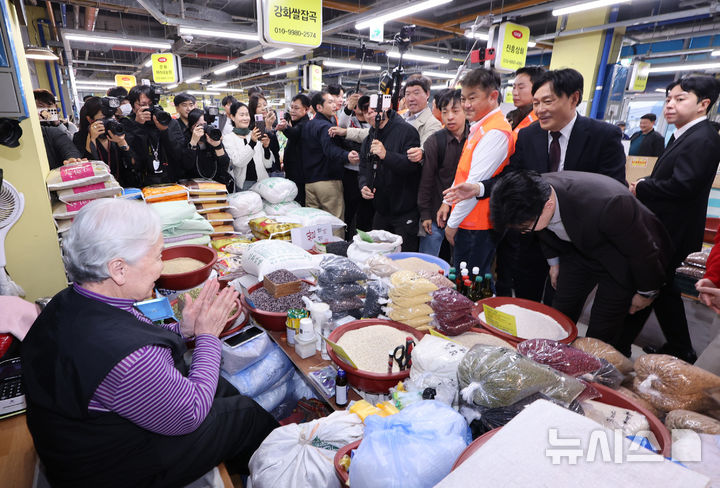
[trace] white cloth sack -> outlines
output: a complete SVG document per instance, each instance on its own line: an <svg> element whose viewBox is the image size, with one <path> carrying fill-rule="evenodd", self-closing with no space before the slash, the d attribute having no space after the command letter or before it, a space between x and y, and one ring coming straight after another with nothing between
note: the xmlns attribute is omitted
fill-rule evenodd
<svg viewBox="0 0 720 488"><path fill-rule="evenodd" d="M307 207L291 208L283 215L277 219L278 221L299 224L304 227L308 226L328 224L334 229L338 229L346 226L345 222L326 211L319 209Z"/></svg>
<svg viewBox="0 0 720 488"><path fill-rule="evenodd" d="M359 417L346 411L337 411L326 417L302 424L291 424L277 428L269 434L250 459L249 466L251 483L254 488L340 488L341 486L334 469L334 457L337 449L362 438L364 426Z"/></svg>
<svg viewBox="0 0 720 488"><path fill-rule="evenodd" d="M262 210L258 212L250 215L238 217L234 219L233 226L236 232L246 233L246 234L251 232L249 225L249 221L258 218L262 218L267 217L266 213Z"/></svg>
<svg viewBox="0 0 720 488"><path fill-rule="evenodd" d="M382 230L373 230L367 233L374 239L381 242L370 243L362 240L360 236L356 234L353 238L353 242L348 249L347 254L350 259L358 264L364 264L369 257L376 254L384 254L400 252L403 241L401 236Z"/></svg>
<svg viewBox="0 0 720 488"><path fill-rule="evenodd" d="M297 185L291 180L279 177L271 177L259 181L251 187L251 191L258 193L266 202L273 203L287 202L295 199L298 193Z"/></svg>
<svg viewBox="0 0 720 488"><path fill-rule="evenodd" d="M287 202L271 203L265 202L263 206L264 212L269 216L282 216L286 215L290 211L296 209L301 208L301 204L293 200Z"/></svg>
<svg viewBox="0 0 720 488"><path fill-rule="evenodd" d="M315 271L319 268L319 261L323 258L320 256L314 257L306 251L288 241L276 240L260 240L250 245L243 256L243 267L245 271L258 277L261 282L265 275L277 270L283 269L303 275Z"/></svg>
<svg viewBox="0 0 720 488"><path fill-rule="evenodd" d="M234 218L237 218L257 213L263 210L263 205L262 198L257 193L250 191L243 191L230 194L227 196L227 200L230 207L228 210Z"/></svg>

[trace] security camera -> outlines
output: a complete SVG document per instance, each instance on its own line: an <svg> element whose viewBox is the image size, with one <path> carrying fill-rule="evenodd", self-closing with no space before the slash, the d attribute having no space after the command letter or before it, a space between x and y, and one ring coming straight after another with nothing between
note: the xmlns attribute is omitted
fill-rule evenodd
<svg viewBox="0 0 720 488"><path fill-rule="evenodd" d="M192 43L193 39L193 35L189 34L181 34L180 36L185 44L189 44Z"/></svg>

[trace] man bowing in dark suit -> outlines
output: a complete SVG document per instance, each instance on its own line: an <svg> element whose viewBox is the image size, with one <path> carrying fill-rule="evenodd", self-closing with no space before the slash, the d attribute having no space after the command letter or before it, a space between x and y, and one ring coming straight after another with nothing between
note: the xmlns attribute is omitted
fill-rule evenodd
<svg viewBox="0 0 720 488"><path fill-rule="evenodd" d="M634 197L623 184L603 175L570 171L540 175L534 172L516 171L504 175L494 187L490 201L491 216L496 227L513 228L523 233L537 232L547 259L552 263L551 278L556 291L552 306L576 322L580 315L587 297L594 287L598 286L591 313L587 335L615 345L620 334L626 314L636 312L651 305L651 292L660 288L666 279L666 268L672 249L670 238L657 217Z"/></svg>
<svg viewBox="0 0 720 488"><path fill-rule="evenodd" d="M625 184L625 165L626 161L619 127L579 115L576 110L582 99L583 87L583 76L575 69L561 69L546 72L533 82L533 105L538 121L519 131L515 152L503 173L514 170L532 170L543 173L567 170L603 174ZM549 267L543 258L535 236L520 236L510 230L500 243L498 249L497 265L498 281L496 285L498 295L512 296L513 290L517 297L540 301L545 293L545 303L551 303L551 288L544 289ZM481 199L489 197L497 177L476 184L465 183L447 190L446 201L458 201L476 196Z"/></svg>
<svg viewBox="0 0 720 488"><path fill-rule="evenodd" d="M673 82L667 87L664 115L669 124L674 124L676 129L670 142L655 166L650 177L631 183L630 188L640 201L652 210L672 235L675 251L669 264L667 281L652 305L667 342L660 348L648 348L647 352L658 352L673 355L692 363L696 358L690 339L684 307L679 290L674 284L674 271L689 253L700 250L702 245L709 193L715 176L720 158L720 136L707 119L707 114L717 99L720 92L719 82L711 76L689 76ZM627 334L622 352L628 352L630 345L642 328L652 310L648 309L627 319L626 324Z"/></svg>

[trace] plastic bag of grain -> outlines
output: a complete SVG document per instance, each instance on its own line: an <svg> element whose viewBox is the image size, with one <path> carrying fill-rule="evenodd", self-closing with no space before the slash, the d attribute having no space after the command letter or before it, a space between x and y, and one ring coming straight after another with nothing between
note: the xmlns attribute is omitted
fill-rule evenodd
<svg viewBox="0 0 720 488"><path fill-rule="evenodd" d="M268 353L260 360L241 370L233 374L226 373L223 369L220 374L226 379L243 395L253 397L265 391L280 380L287 372L292 370L292 364L286 355L279 346L274 345Z"/></svg>
<svg viewBox="0 0 720 488"><path fill-rule="evenodd" d="M579 380L558 372L547 366L539 364L512 350L500 347L476 345L464 356L458 368L458 378L462 389L460 393L466 402L485 407L492 408L510 405L534 393L541 392L567 406L584 391L585 387Z"/></svg>
<svg viewBox="0 0 720 488"><path fill-rule="evenodd" d="M230 194L227 197L227 202L230 206L229 211L233 216L235 218L256 214L263 211L263 205L262 198L256 193L252 191L244 191Z"/></svg>
<svg viewBox="0 0 720 488"><path fill-rule="evenodd" d="M385 307L385 312L392 320L403 321L418 317L427 316L432 313L432 308L425 304L405 308L393 306Z"/></svg>
<svg viewBox="0 0 720 488"><path fill-rule="evenodd" d="M111 177L103 182L59 190L57 192L58 199L64 203L78 202L84 200L91 200L106 197L113 197L122 194L122 189L115 179Z"/></svg>
<svg viewBox="0 0 720 488"><path fill-rule="evenodd" d="M243 267L245 271L256 276L262 281L265 275L277 270L284 269L300 275L316 272L318 268L318 259L302 249L286 241L278 240L260 240L250 245L243 255Z"/></svg>
<svg viewBox="0 0 720 488"><path fill-rule="evenodd" d="M672 356L659 354L647 354L639 357L635 362L635 368L636 376L633 383L633 390L660 410L667 412L679 409L701 411L713 408L714 402L703 392L708 389L720 386L720 377Z"/></svg>
<svg viewBox="0 0 720 488"><path fill-rule="evenodd" d="M669 429L689 429L699 433L705 434L720 435L720 421L705 415L700 414L696 412L679 409L668 413L665 418L665 426Z"/></svg>
<svg viewBox="0 0 720 488"><path fill-rule="evenodd" d="M627 398L635 402L639 405L647 410L655 416L659 418L663 417L663 413L659 410L653 405L633 391L625 387L621 386L621 387L617 389L617 392Z"/></svg>
<svg viewBox="0 0 720 488"><path fill-rule="evenodd" d="M382 230L373 230L366 233L374 242L368 242L362 239L360 235L353 236L353 242L348 249L348 257L357 263L361 264L366 262L369 257L378 254L387 254L401 251L403 240L401 236Z"/></svg>
<svg viewBox="0 0 720 488"><path fill-rule="evenodd" d="M272 204L294 200L298 193L297 185L291 180L285 178L275 177L270 177L259 181L252 186L250 190L260 195L262 199Z"/></svg>
<svg viewBox="0 0 720 488"><path fill-rule="evenodd" d="M66 203L58 202L53 204L52 209L53 217L60 220L73 218L83 207L93 200L81 200L76 202Z"/></svg>
<svg viewBox="0 0 720 488"><path fill-rule="evenodd" d="M448 385L457 391L458 385L458 367L463 356L467 353L468 349L459 344L431 335L426 335L412 350L412 366L410 372L410 377L416 385L422 388L435 387L441 384Z"/></svg>
<svg viewBox="0 0 720 488"><path fill-rule="evenodd" d="M264 212L269 216L285 216L290 210L301 208L301 206L297 201L291 200L293 201L274 203L264 203L263 208Z"/></svg>
<svg viewBox="0 0 720 488"><path fill-rule="evenodd" d="M307 207L301 207L299 206L287 209L285 213L278 216L279 221L298 224L304 227L318 225L329 225L334 229L338 229L346 226L345 222L326 211L319 209Z"/></svg>
<svg viewBox="0 0 720 488"><path fill-rule="evenodd" d="M54 191L70 188L79 187L103 182L111 178L111 173L109 167L103 161L85 161L81 162L69 164L51 170L46 179L46 183L49 190Z"/></svg>
<svg viewBox="0 0 720 488"><path fill-rule="evenodd" d="M338 449L363 437L364 424L356 414L345 411L337 411L326 417L300 424L295 423L279 427L270 433L254 453L249 462L250 478L253 488L340 488L340 483L335 473L334 464L334 456Z"/></svg>
<svg viewBox="0 0 720 488"><path fill-rule="evenodd" d="M578 337L572 344L573 347L599 358L605 359L618 369L622 374L627 374L633 371L633 362L612 346L598 339L586 337Z"/></svg>

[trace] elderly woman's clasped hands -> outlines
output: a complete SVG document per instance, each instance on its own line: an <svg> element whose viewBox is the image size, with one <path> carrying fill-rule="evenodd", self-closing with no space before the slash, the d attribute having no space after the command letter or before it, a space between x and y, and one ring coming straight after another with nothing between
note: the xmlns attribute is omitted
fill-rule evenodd
<svg viewBox="0 0 720 488"><path fill-rule="evenodd" d="M193 299L191 295L186 293L183 297L184 301L184 307L182 307L182 318L180 322L181 333L186 337L208 334L217 337L223 330L232 310L235 305L238 294L232 287L227 287L218 294L219 284L217 280L211 280L205 284L197 298Z"/></svg>

